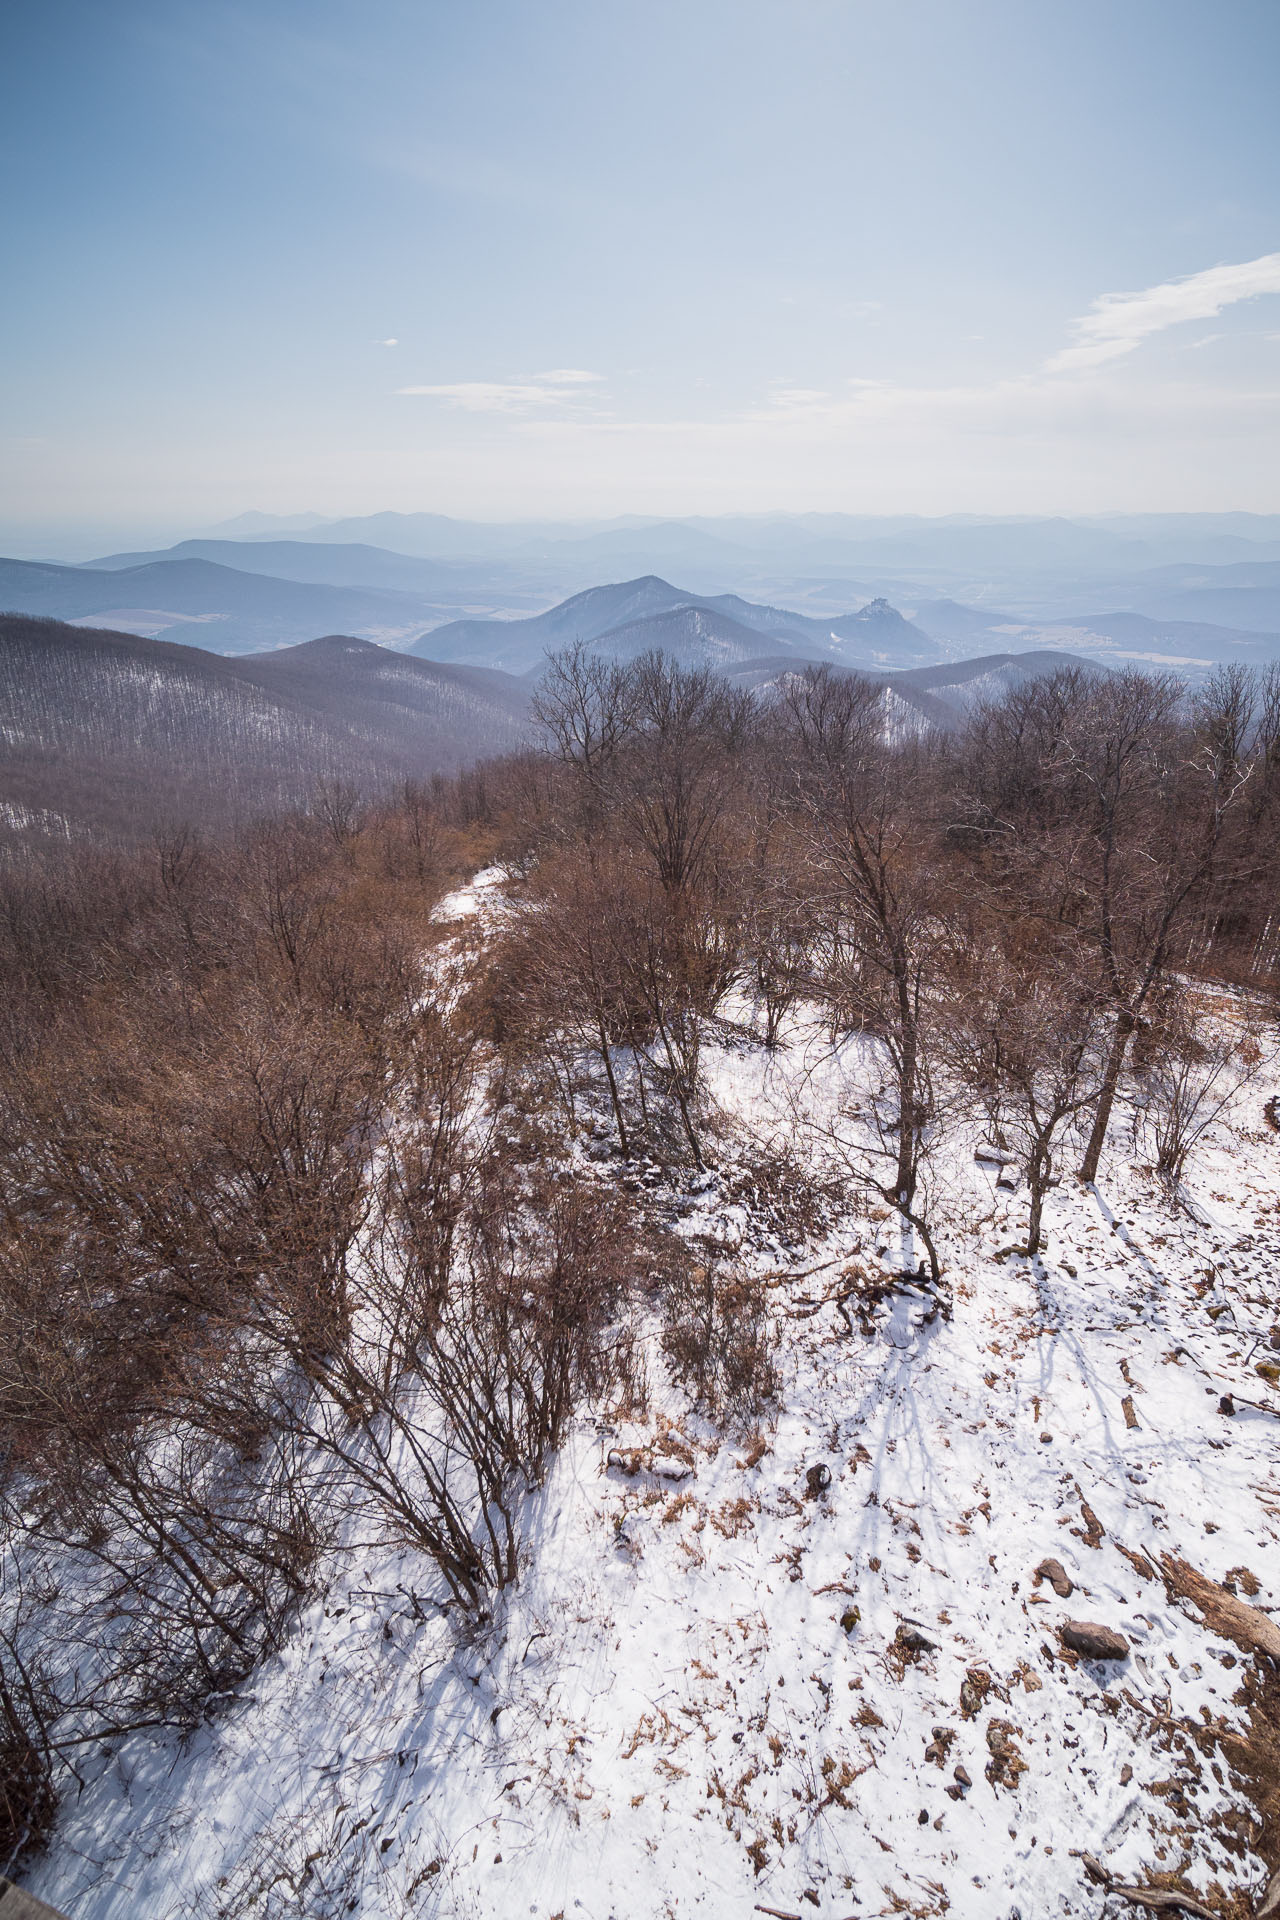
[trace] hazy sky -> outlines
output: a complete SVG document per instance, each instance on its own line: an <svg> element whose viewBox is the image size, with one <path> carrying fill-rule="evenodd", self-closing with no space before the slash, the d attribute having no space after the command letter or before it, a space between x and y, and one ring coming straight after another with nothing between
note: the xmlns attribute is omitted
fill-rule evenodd
<svg viewBox="0 0 1280 1920"><path fill-rule="evenodd" d="M1275 0L353 0L13 0L0 79L5 169L1 522L207 523L252 507L283 513L426 509L480 517L785 509L940 512L1280 507L1280 7Z"/></svg>

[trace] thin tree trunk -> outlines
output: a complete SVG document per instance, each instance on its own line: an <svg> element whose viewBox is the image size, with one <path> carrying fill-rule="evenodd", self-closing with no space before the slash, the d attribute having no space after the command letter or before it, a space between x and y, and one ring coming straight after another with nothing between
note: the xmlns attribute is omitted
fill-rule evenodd
<svg viewBox="0 0 1280 1920"><path fill-rule="evenodd" d="M915 1199L918 1120L918 1061L916 1020L908 971L901 957L896 957L894 970L901 1038L901 1052L899 1072L899 1131L896 1197L901 1209L911 1209Z"/></svg>
<svg viewBox="0 0 1280 1920"><path fill-rule="evenodd" d="M600 1047L619 1135L620 1145L624 1158L630 1159L629 1143L618 1089L612 1064L606 1030L602 1020L598 1024Z"/></svg>
<svg viewBox="0 0 1280 1920"><path fill-rule="evenodd" d="M1129 1040L1136 1024L1133 1014L1127 1009L1122 1009L1117 1018L1091 1132L1078 1177L1087 1184L1095 1181Z"/></svg>
<svg viewBox="0 0 1280 1920"><path fill-rule="evenodd" d="M659 1016L658 1029L662 1039L672 1085L674 1089L685 1133L689 1144L696 1169L702 1172L704 1165L691 1119L683 1079L682 1070L677 1064L665 1023Z"/></svg>

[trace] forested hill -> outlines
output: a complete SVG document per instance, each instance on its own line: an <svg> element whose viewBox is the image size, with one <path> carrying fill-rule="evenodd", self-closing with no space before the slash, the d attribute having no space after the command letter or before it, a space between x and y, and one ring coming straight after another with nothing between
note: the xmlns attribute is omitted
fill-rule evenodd
<svg viewBox="0 0 1280 1920"><path fill-rule="evenodd" d="M176 819L215 827L308 802L320 783L348 784L358 796L385 792L403 778L426 780L532 740L531 700L548 658L522 678L492 667L428 660L351 636L332 635L266 653L231 657L157 639L0 614L0 708L6 728L0 761L0 840L137 839ZM633 659L658 647L672 660L720 676L763 699L788 678L824 664L791 651L778 655L760 634L715 610L684 607L607 631L598 658ZM1024 681L1051 674L1071 656L1035 650L866 676L886 689L888 725L955 729L978 704ZM838 674L855 670L826 662Z"/></svg>
<svg viewBox="0 0 1280 1920"><path fill-rule="evenodd" d="M263 655L228 657L158 640L12 615L0 616L0 707L4 728L0 789L6 838L145 837L161 821L179 819L210 826L306 803L321 782L348 784L363 792L458 769L481 755L512 748L527 736L528 689L507 675L408 657L359 639L333 636Z"/></svg>
<svg viewBox="0 0 1280 1920"><path fill-rule="evenodd" d="M1280 1183L1280 687L1231 670L1190 700L1173 678L1064 668L1034 679L979 660L963 684L988 693L961 726L908 727L893 690L863 675L783 673L749 688L648 653L623 663L581 650L555 660L535 692L545 746L359 806L341 786L252 827L0 866L0 1862L73 1920L555 1920L693 1920L892 1913L951 1920L1174 1911L1245 1920L1280 1866L1276 1796ZM316 688L388 671L362 644L336 637L240 671L205 665L181 744L233 699L242 732L319 723ZM123 669L169 714L168 655L141 653Z"/></svg>

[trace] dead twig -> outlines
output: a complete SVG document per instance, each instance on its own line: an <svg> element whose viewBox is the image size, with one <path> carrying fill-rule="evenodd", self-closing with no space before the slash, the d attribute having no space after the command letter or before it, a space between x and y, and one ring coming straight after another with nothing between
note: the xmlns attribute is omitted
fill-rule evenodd
<svg viewBox="0 0 1280 1920"><path fill-rule="evenodd" d="M772 1288L806 1279L835 1265L848 1256L840 1255L805 1270L780 1270L759 1276L759 1285ZM758 1909L762 1911L775 1911L771 1909Z"/></svg>

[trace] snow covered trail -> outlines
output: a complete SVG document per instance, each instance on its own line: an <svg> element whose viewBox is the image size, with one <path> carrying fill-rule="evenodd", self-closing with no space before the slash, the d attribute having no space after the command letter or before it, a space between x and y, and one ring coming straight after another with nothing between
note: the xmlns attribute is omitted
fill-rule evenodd
<svg viewBox="0 0 1280 1920"><path fill-rule="evenodd" d="M737 1920L761 1905L788 1913L942 1915L985 1920L1132 1912L1088 1880L1082 1852L1127 1882L1182 1872L1220 1913L1246 1915L1264 1879L1253 1809L1230 1777L1219 1734L1247 1727L1243 1654L1165 1589L1160 1556L1175 1555L1269 1609L1280 1608L1280 1419L1243 1403L1280 1404L1269 1369L1280 1241L1280 1140L1259 1123L1265 1088L1201 1149L1188 1177L1209 1227L1174 1209L1154 1177L1113 1157L1096 1191L1065 1182L1048 1203L1049 1251L1036 1266L1013 1251L1024 1208L968 1157L951 1168L954 1319L922 1322L922 1303L900 1294L865 1336L798 1282L779 1285L781 1409L756 1432L721 1434L691 1413L655 1358L646 1419L603 1432L584 1418L528 1514L526 1573L490 1627L469 1631L442 1610L432 1569L419 1556L347 1546L286 1651L262 1667L231 1706L188 1742L131 1737L63 1809L51 1854L30 1875L31 1890L80 1920L229 1920L242 1915L468 1916L468 1920L646 1920L665 1915ZM873 1259L884 1221L859 1215L822 1243L757 1256L772 1271ZM762 1055L712 1058L711 1079L726 1106L763 1112ZM735 1213L717 1181L698 1180L679 1198L684 1231L725 1230ZM1068 1618L1117 1629L1131 1649L1120 1662L1078 1658L1058 1638ZM608 1450L644 1444L691 1467L680 1481L606 1465ZM1062 1598L1036 1568L1055 1559L1075 1590ZM831 1483L813 1492L808 1470L823 1465Z"/></svg>

